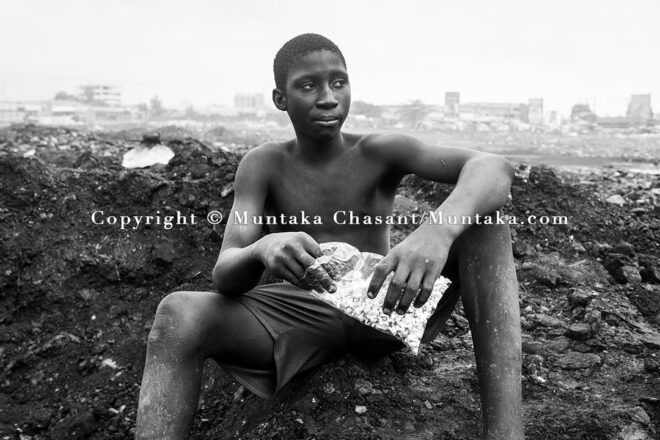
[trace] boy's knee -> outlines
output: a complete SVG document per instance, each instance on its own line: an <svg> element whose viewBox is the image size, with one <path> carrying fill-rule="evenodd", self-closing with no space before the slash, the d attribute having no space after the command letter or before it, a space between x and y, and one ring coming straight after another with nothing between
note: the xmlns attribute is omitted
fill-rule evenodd
<svg viewBox="0 0 660 440"><path fill-rule="evenodd" d="M458 251L466 255L476 256L484 253L489 256L502 255L502 253L508 254L511 253L511 232L508 224L496 224L477 224L473 225L461 235L458 241Z"/></svg>
<svg viewBox="0 0 660 440"><path fill-rule="evenodd" d="M165 344L169 346L179 345L186 348L193 348L199 343L203 329L203 307L200 303L201 297L194 292L177 291L169 294L162 299L157 309L154 321L149 337L149 344Z"/></svg>

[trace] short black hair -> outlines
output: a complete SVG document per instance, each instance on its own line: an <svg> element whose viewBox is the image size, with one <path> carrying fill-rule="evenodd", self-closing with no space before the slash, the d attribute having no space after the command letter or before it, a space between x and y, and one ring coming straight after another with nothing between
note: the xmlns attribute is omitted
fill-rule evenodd
<svg viewBox="0 0 660 440"><path fill-rule="evenodd" d="M315 51L326 50L337 54L346 68L346 62L344 57L337 45L327 38L321 35L312 33L305 33L297 36L288 41L280 48L275 57L273 67L276 87L282 91L285 90L287 78L289 72L298 58Z"/></svg>

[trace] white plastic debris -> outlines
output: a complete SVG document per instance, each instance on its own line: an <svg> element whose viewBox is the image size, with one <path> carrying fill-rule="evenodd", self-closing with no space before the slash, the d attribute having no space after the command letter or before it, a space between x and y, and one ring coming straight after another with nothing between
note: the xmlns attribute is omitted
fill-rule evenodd
<svg viewBox="0 0 660 440"><path fill-rule="evenodd" d="M616 195L611 196L606 199L606 202L622 206L625 204L625 199L620 195L616 194Z"/></svg>
<svg viewBox="0 0 660 440"><path fill-rule="evenodd" d="M441 277L436 281L432 292L427 302L423 306L418 308L411 305L403 316L394 312L390 315L384 314L382 310L385 297L393 274L389 274L375 299L370 299L367 295L367 290L376 266L384 257L380 255L366 252L362 253L355 247L343 242L328 242L320 245L324 255L317 260L328 273L336 281L337 289L336 293L318 292L312 291L313 295L339 309L348 315L367 325L391 334L411 348L414 354L418 354L420 344L427 322L450 283L447 278Z"/></svg>
<svg viewBox="0 0 660 440"><path fill-rule="evenodd" d="M107 358L102 361L102 366L105 366L113 369L117 369L118 367L117 362L111 359L112 358Z"/></svg>
<svg viewBox="0 0 660 440"><path fill-rule="evenodd" d="M148 146L141 144L125 153L123 157L122 166L126 168L142 168L151 166L157 164L166 164L173 158L175 154L169 147L159 144L152 146Z"/></svg>

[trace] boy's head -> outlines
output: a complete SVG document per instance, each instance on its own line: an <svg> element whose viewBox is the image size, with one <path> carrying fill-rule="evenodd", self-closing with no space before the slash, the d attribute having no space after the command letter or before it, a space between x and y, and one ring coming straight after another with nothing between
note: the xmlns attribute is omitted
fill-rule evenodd
<svg viewBox="0 0 660 440"><path fill-rule="evenodd" d="M343 55L339 48L332 41L325 37L317 34L309 33L296 36L284 44L277 53L274 62L274 73L276 88L285 91L288 74L291 69L299 58L305 55L315 51L327 50L336 54L340 59L346 68L346 63Z"/></svg>
<svg viewBox="0 0 660 440"><path fill-rule="evenodd" d="M297 135L320 142L325 142L333 139L338 135L350 109L351 94L345 60L339 48L330 40L317 34L302 34L288 41L278 52L274 61L274 70L276 87L273 91L273 102L278 109L287 112Z"/></svg>

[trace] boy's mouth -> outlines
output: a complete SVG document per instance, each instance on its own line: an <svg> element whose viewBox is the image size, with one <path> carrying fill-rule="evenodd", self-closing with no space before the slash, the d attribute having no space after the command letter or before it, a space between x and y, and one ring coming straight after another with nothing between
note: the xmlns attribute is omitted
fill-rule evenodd
<svg viewBox="0 0 660 440"><path fill-rule="evenodd" d="M339 122L339 118L335 116L329 115L325 115L318 118L314 119L314 123L317 125L324 127L331 127L337 125Z"/></svg>

